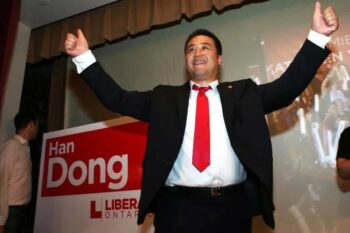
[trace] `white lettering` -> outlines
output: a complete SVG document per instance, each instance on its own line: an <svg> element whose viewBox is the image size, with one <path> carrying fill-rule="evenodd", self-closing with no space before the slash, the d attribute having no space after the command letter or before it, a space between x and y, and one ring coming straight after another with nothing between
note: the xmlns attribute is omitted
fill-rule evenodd
<svg viewBox="0 0 350 233"><path fill-rule="evenodd" d="M93 159L89 160L89 175L88 182L89 184L93 184L94 182L94 173L96 165L98 165L100 173L99 175L100 179L100 183L105 183L106 181L106 172L105 174L106 168L106 164L104 159L100 158L94 160Z"/></svg>
<svg viewBox="0 0 350 233"><path fill-rule="evenodd" d="M65 154L74 153L75 148L74 147L74 142L60 143L57 141L54 143L49 142L49 156L56 155L61 155Z"/></svg>
<svg viewBox="0 0 350 233"><path fill-rule="evenodd" d="M48 174L47 187L50 188L58 187L58 186L62 185L67 175L67 169L68 171L67 165L65 161L62 157L54 157L56 158L51 158L49 159L48 170ZM62 169L62 171L61 175L58 179L54 181L53 178L53 168L54 164L60 165Z"/></svg>
<svg viewBox="0 0 350 233"><path fill-rule="evenodd" d="M337 37L333 39L335 40L332 40L332 43L338 46L345 46L350 44L350 35L345 35L341 37Z"/></svg>
<svg viewBox="0 0 350 233"><path fill-rule="evenodd" d="M109 161L107 166L107 170L109 177L116 180L121 178L121 180L119 182L115 183L109 183L109 188L115 190L120 189L125 186L128 179L128 159L127 154L123 154L122 156L113 156ZM114 164L120 162L121 164L121 168L119 172L115 172L114 169Z"/></svg>
<svg viewBox="0 0 350 233"><path fill-rule="evenodd" d="M76 161L74 162L73 162L69 169L68 176L68 178L71 184L75 186L79 186L80 185L86 180L87 176L87 168L83 161ZM76 178L74 177L74 173L76 169L77 168L79 168L81 170L81 174L80 178Z"/></svg>
<svg viewBox="0 0 350 233"><path fill-rule="evenodd" d="M74 186L79 186L83 184L87 180L88 184L95 184L95 169L98 168L99 170L99 178L97 182L101 184L106 183L106 173L112 181L108 183L108 188L113 190L117 190L122 188L126 185L128 178L128 157L127 153L122 155L114 155L106 162L104 158L90 159L87 165L84 161L78 160L74 161L71 165L68 165L66 161L63 157L57 157L49 158L48 167L48 173L47 188L56 188L60 186L68 179L69 183ZM56 180L53 179L54 166L58 166L61 168L61 172ZM57 173L57 169L55 172Z"/></svg>

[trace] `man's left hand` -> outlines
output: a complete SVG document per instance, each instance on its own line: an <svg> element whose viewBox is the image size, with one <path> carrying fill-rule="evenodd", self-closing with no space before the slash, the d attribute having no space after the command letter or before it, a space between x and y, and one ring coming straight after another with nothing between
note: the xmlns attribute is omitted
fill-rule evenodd
<svg viewBox="0 0 350 233"><path fill-rule="evenodd" d="M339 20L337 15L333 8L334 7L329 6L322 12L321 4L317 1L315 4L315 10L313 15L313 19L311 27L312 30L321 34L328 36L330 35L338 29L339 25Z"/></svg>

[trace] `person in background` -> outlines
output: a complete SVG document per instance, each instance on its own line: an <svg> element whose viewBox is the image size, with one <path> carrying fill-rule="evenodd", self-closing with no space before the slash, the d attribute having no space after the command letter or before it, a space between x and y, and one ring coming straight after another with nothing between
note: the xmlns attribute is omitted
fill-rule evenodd
<svg viewBox="0 0 350 233"><path fill-rule="evenodd" d="M32 180L31 171L32 167L28 142L36 137L38 132L38 121L36 115L29 113L24 113L18 112L14 119L16 134L12 137L8 139L1 145L0 152L0 233L19 233L23 232L25 227L27 214L27 206L31 199Z"/></svg>
<svg viewBox="0 0 350 233"><path fill-rule="evenodd" d="M337 171L338 175L343 179L350 179L350 127L347 127L342 133L339 140L338 147L336 163Z"/></svg>
<svg viewBox="0 0 350 233"><path fill-rule="evenodd" d="M250 79L219 83L219 71L223 61L221 41L211 32L204 29L197 30L188 36L184 48L186 67L190 80L181 86L160 85L149 91L127 91L120 87L104 70L95 58L82 31L78 28L77 35L68 32L65 42L65 52L72 57L79 73L106 107L112 111L148 122L148 135L146 152L143 163L142 186L139 207L138 224L143 223L147 213L154 213L154 225L156 233L198 233L229 232L250 233L252 229L252 217L261 213L267 225L274 229L272 186L272 151L270 137L264 115L288 105L304 90L313 78L318 68L330 52L325 46L330 40L329 36L338 28L338 18L332 7L328 7L323 13L320 3L316 2L309 36L285 73L278 79L270 83L258 85Z"/></svg>

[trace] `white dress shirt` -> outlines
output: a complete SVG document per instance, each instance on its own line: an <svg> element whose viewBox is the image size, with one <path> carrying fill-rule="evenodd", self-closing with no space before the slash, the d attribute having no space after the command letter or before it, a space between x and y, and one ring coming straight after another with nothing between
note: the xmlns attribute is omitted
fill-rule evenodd
<svg viewBox="0 0 350 233"><path fill-rule="evenodd" d="M224 121L222 107L218 90L217 91L218 80L214 81L215 82L210 83L211 89L205 92L206 96L208 97L209 107L210 131L210 166L206 168L203 172L199 172L192 164L193 145L193 140L195 125L196 103L198 91L191 89L185 130L183 142L179 154L171 171L166 181L167 186L179 185L183 186L200 187L215 187L224 186L241 183L245 180L246 174L244 169L233 149L232 149ZM191 88L195 83L191 81Z"/></svg>
<svg viewBox="0 0 350 233"><path fill-rule="evenodd" d="M11 205L21 205L28 204L31 198L31 190L32 186L31 175L32 166L30 156L29 147L27 141L20 136L16 134L14 137L9 139L1 146L0 151L0 226L5 225L7 219L8 213L8 207Z"/></svg>

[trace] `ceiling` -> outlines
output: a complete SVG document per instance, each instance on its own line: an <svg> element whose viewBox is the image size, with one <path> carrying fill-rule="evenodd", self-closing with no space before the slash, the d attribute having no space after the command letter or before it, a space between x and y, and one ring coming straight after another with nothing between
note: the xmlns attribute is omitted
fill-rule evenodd
<svg viewBox="0 0 350 233"><path fill-rule="evenodd" d="M35 28L69 17L86 11L109 3L117 1L118 0L21 0L21 9L20 22L21 22L30 28Z"/></svg>

